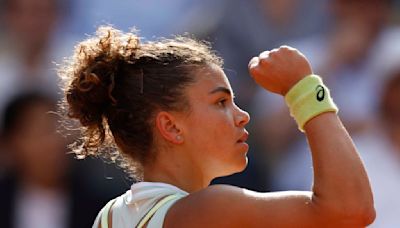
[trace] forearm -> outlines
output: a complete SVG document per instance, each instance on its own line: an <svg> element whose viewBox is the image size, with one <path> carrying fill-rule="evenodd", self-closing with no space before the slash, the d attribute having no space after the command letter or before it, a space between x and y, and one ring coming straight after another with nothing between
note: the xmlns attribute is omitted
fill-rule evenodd
<svg viewBox="0 0 400 228"><path fill-rule="evenodd" d="M366 226L374 220L373 200L371 190L366 172L349 135L344 128L341 122L335 113L337 110L336 106L329 97L329 90L323 86L322 80L314 75L310 64L305 56L296 49L282 45L280 48L262 52L258 57L254 57L249 63L249 71L254 80L266 90L283 95L289 107L291 113L295 118L300 129L305 131L311 148L314 167L314 184L312 194L289 193L292 197L265 196L265 201L261 200L261 204L273 208L269 213L274 219L270 224L274 222L288 224L288 227L324 227L331 226L338 227L349 226L353 227ZM278 210L282 206L293 209L296 213L290 213L290 220L284 209Z"/></svg>
<svg viewBox="0 0 400 228"><path fill-rule="evenodd" d="M312 154L314 170L314 182L313 186L314 202L323 206L329 207L335 210L351 214L351 213L365 215L373 217L373 198L368 178L362 162L350 137L336 114L331 112L322 114L312 119L305 126L305 130Z"/></svg>

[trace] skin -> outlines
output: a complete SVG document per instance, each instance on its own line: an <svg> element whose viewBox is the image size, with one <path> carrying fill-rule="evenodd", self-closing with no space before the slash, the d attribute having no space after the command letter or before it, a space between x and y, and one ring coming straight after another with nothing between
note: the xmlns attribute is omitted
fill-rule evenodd
<svg viewBox="0 0 400 228"><path fill-rule="evenodd" d="M159 113L156 119L158 137L163 145L158 152L156 160L152 165L145 167L144 180L166 182L180 187L188 192L192 192L206 188L215 177L228 175L244 170L247 164L247 157L248 145L243 141L248 134L244 127L250 120L249 114L238 107L233 101L233 93L227 77L218 66L210 66L199 70L197 74L198 82L186 89L185 93L190 103L189 113L171 113L163 112Z"/></svg>
<svg viewBox="0 0 400 228"><path fill-rule="evenodd" d="M246 154L248 147L237 140L246 134L244 128L249 120L248 114L239 109L233 102L231 88L222 70L212 67L197 75L198 79L196 83L188 87L186 92L192 108L189 113L160 112L157 116L155 130L159 150L154 163L145 167L145 181L158 181L172 184L191 193L173 205L168 212L164 221L164 227L364 227L373 222L375 215L371 190L366 172L350 137L335 113L324 113L307 122L305 126L305 131L313 157L314 179L312 190L305 192L284 192L262 193L226 185L207 186L213 178L242 171L247 163ZM268 52L264 52L250 61L249 70L255 81L264 88L272 92L285 95L290 88L305 76L312 73L310 65L305 57L295 49L288 47L282 47ZM209 93L219 87L225 87L229 92ZM218 102L226 99L224 106Z"/></svg>

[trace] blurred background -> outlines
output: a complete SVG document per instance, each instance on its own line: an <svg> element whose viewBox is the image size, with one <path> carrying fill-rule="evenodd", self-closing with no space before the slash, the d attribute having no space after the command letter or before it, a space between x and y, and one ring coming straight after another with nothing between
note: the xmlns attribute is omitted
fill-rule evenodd
<svg viewBox="0 0 400 228"><path fill-rule="evenodd" d="M312 165L305 138L298 130L285 105L282 97L268 93L256 85L250 78L247 71L247 64L250 58L265 50L285 44L296 47L308 57L315 73L323 77L340 109L339 114L359 149L368 171L375 196L377 219L371 227L400 227L400 102L400 0L204 0L200 1L190 0L114 0L0 0L0 228L48 228L91 227L97 213L107 201L127 191L133 182L121 169L95 158L76 160L66 147L79 135L75 133L65 134L56 133L60 120L58 115L52 114L62 94L58 86L59 80L56 73L57 64L72 54L74 45L94 32L99 25L110 24L126 32L135 27L144 41L161 37L169 37L174 34L194 34L197 38L207 40L225 61L225 71L232 84L238 105L251 113L249 167L242 173L218 179L214 183L227 183L259 191L298 190L309 190L312 183Z"/></svg>

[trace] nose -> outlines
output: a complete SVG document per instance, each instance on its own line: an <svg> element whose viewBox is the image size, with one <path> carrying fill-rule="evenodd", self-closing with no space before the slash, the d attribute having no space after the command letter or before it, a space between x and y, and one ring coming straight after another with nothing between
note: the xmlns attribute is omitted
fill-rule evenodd
<svg viewBox="0 0 400 228"><path fill-rule="evenodd" d="M238 107L237 106L237 111L238 111L235 117L235 122L236 126L241 127L243 127L248 124L250 120L250 116L249 113L243 110Z"/></svg>

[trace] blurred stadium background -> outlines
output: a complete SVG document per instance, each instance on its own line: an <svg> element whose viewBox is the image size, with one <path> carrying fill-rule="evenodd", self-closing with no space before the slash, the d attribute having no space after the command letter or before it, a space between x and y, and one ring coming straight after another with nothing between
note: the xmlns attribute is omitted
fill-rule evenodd
<svg viewBox="0 0 400 228"><path fill-rule="evenodd" d="M187 33L210 42L214 49L225 59L225 69L236 95L236 102L251 114L249 164L245 172L216 180L215 183L226 183L260 191L293 190L307 190L311 188L312 178L311 161L304 138L289 115L282 98L264 91L251 80L247 72L247 64L251 57L265 50L287 44L296 47L308 57L316 74L322 75L340 108L340 116L353 137L364 160L370 176L376 202L377 220L371 227L400 227L400 96L400 0L201 0L113 0L0 0L0 228L22 227L43 228L90 227L97 213L108 200L128 190L133 181L113 164L107 164L96 158L77 160L68 151L67 145L79 135L74 131L67 136L54 133L59 123L58 116L45 114L56 109L56 103L61 97L56 70L63 58L71 55L74 45L94 32L99 25L110 24L124 31L136 28L143 40L152 40L156 38Z"/></svg>

